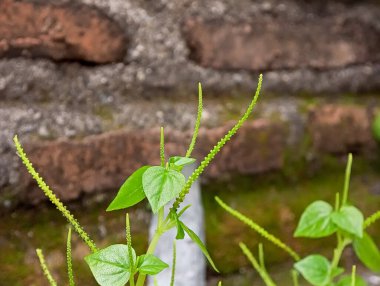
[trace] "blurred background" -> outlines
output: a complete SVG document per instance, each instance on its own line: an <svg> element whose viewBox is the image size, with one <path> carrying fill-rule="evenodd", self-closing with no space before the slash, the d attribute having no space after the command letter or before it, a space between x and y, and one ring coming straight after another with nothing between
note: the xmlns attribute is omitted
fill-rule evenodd
<svg viewBox="0 0 380 286"><path fill-rule="evenodd" d="M17 133L33 164L100 246L124 241L124 212L106 213L105 209L126 177L139 166L159 163L159 126L165 126L167 154L183 155L190 140L196 114L198 81L203 85L204 109L201 132L193 155L200 160L244 111L255 90L259 72L264 74L263 92L254 114L206 171L201 180L205 219L205 236L211 255L218 264L225 285L261 285L238 246L241 240L253 250L262 239L218 207L214 200L215 194L274 233L302 254L318 251L331 256L330 240L313 241L291 238L301 211L313 200L322 199L332 202L336 192L342 189L347 152L355 154L350 198L367 216L380 208L380 152L376 138L380 138L380 132L375 123L380 104L380 2L345 0L270 0L266 1L234 0L78 0L72 1L38 0L32 1L0 0L0 215L0 285L46 285L34 249L42 247L50 268L61 284L66 283L65 257L66 221L47 201L21 165L13 147L12 138ZM150 215L146 201L131 209L132 229L135 247L140 254L147 246ZM289 282L289 258L266 242L267 261L281 286ZM89 251L74 234L73 252L77 278L81 285L96 285L82 259ZM209 285L215 285L219 278L210 268L207 276ZM380 285L379 278L363 272L373 285ZM349 249L343 257L348 264L355 260ZM371 229L380 245L380 226Z"/></svg>

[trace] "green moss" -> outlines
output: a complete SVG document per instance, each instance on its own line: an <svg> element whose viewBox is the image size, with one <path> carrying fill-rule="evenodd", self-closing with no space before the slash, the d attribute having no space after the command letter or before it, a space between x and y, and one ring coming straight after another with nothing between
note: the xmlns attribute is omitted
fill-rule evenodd
<svg viewBox="0 0 380 286"><path fill-rule="evenodd" d="M45 279L40 272L38 260L35 254L35 248L42 248L48 263L50 256L54 257L58 256L65 262L66 249L67 222L55 208L49 205L40 204L36 209L19 209L0 221L1 240L5 243L0 243L1 262L0 267L0 276L4 285L44 285ZM108 202L102 203L92 203L84 207L78 203L71 204L69 207L82 225L90 234L100 247L116 243L125 243L125 212L112 212L108 213L104 211ZM74 232L73 235L73 252L74 274L77 281L84 285L94 285L94 279L82 257L88 254L88 249ZM148 222L145 211L141 208L132 208L130 212L132 224L133 245L137 253L142 253L146 250L148 234ZM67 283L66 264L50 265L54 276L60 284ZM6 234L3 230L7 230Z"/></svg>
<svg viewBox="0 0 380 286"><path fill-rule="evenodd" d="M216 194L227 203L240 211L286 242L302 255L318 250L323 254L330 256L335 240L331 238L317 240L293 239L292 235L299 217L306 206L315 200L324 200L333 204L335 193L343 188L344 162L333 161L332 165L337 164L338 167L323 168L323 172L314 173L312 177L301 178L297 181L289 180L280 174L274 174L265 176L247 177L236 177L228 182L213 182L204 186L203 196L205 208L207 244L211 254L222 273L231 273L249 264L238 247L238 242L242 241L255 251L259 242L264 242L264 246L268 264L289 261L289 256L261 238L254 232L221 209L213 199ZM368 185L371 181L375 181L378 176L361 165L360 160L355 160L351 188L351 200L361 207L366 216L377 210L380 203L380 197L369 194ZM380 229L374 230L380 237ZM363 183L363 177L367 179Z"/></svg>
<svg viewBox="0 0 380 286"><path fill-rule="evenodd" d="M98 105L94 107L93 112L96 116L98 116L103 120L108 121L112 121L113 119L113 113L115 112L114 107L102 105Z"/></svg>

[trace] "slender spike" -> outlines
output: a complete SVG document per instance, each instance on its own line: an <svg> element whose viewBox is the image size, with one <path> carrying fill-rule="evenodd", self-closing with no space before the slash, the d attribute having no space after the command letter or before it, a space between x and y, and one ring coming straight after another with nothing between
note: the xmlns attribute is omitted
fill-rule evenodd
<svg viewBox="0 0 380 286"><path fill-rule="evenodd" d="M380 219L380 210L376 212L367 218L365 220L363 226L364 224L364 229L368 227L378 220Z"/></svg>
<svg viewBox="0 0 380 286"><path fill-rule="evenodd" d="M188 149L185 156L188 157L190 157L193 150L198 136L201 118L202 117L203 105L202 92L202 88L201 83L198 83L198 105L197 116L194 128L192 139Z"/></svg>
<svg viewBox="0 0 380 286"><path fill-rule="evenodd" d="M173 243L173 251L172 266L171 279L170 286L174 286L175 280L176 264L176 240L174 240Z"/></svg>
<svg viewBox="0 0 380 286"><path fill-rule="evenodd" d="M70 212L56 196L50 188L44 181L42 177L39 174L34 168L31 162L30 162L19 141L17 135L13 138L17 152L28 171L35 180L44 193L49 199L57 208L68 221L74 229L83 240L88 246L93 253L98 250L94 242L90 238L89 236L80 225L73 215Z"/></svg>
<svg viewBox="0 0 380 286"><path fill-rule="evenodd" d="M71 241L72 230L70 225L68 230L67 243L67 250L66 254L67 264L68 277L69 281L69 286L75 286L73 271L72 260Z"/></svg>
<svg viewBox="0 0 380 286"><path fill-rule="evenodd" d="M164 129L162 126L160 129L160 156L161 166L164 167L165 167L165 155L164 138Z"/></svg>
<svg viewBox="0 0 380 286"><path fill-rule="evenodd" d="M259 259L260 265L264 270L265 268L264 253L263 248L263 244L261 243L260 242L258 247Z"/></svg>
<svg viewBox="0 0 380 286"><path fill-rule="evenodd" d="M188 193L192 185L198 178L202 174L204 170L209 164L213 160L217 153L219 153L222 148L232 137L240 128L243 124L248 118L256 104L257 100L259 96L262 84L262 74L260 74L258 85L256 92L254 97L243 116L240 119L233 127L213 148L203 160L198 167L190 176L187 181L185 185L176 199L172 207L172 211L177 211L180 205L183 201L185 197Z"/></svg>
<svg viewBox="0 0 380 286"><path fill-rule="evenodd" d="M262 236L271 242L275 245L280 248L286 252L296 261L300 260L300 256L292 249L279 239L273 235L271 234L262 227L253 221L236 210L230 207L222 201L219 197L215 197L215 199L220 206L225 210L238 219L247 225Z"/></svg>
<svg viewBox="0 0 380 286"><path fill-rule="evenodd" d="M128 247L129 257L129 261L132 268L134 264L134 262L132 252L132 240L130 224L129 215L130 214L126 213L126 238Z"/></svg>
<svg viewBox="0 0 380 286"><path fill-rule="evenodd" d="M43 254L41 249L37 249L36 252L39 259L40 264L44 274L48 281L51 286L57 286L57 284L53 277L52 276L48 268Z"/></svg>
<svg viewBox="0 0 380 286"><path fill-rule="evenodd" d="M252 265L259 274L262 279L267 286L274 286L276 285L265 270L266 269L261 268L258 261L256 260L251 252L245 244L241 242L239 245L241 249L251 263Z"/></svg>
<svg viewBox="0 0 380 286"><path fill-rule="evenodd" d="M352 267L351 282L351 286L355 286L356 284L356 265L353 265Z"/></svg>
<svg viewBox="0 0 380 286"><path fill-rule="evenodd" d="M344 205L347 203L348 195L350 180L352 164L352 155L351 152L348 156L348 159L346 168L344 186L342 200L342 205Z"/></svg>

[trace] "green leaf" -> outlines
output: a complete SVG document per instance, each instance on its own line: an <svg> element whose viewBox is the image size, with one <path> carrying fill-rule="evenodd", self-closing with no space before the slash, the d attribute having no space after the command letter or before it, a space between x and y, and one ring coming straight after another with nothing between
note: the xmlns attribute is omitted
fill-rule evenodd
<svg viewBox="0 0 380 286"><path fill-rule="evenodd" d="M127 179L123 184L119 190L118 193L107 209L107 211L111 211L115 210L124 209L134 205L138 203L145 198L145 194L143 189L142 178L144 172L151 166L143 166L137 170L129 177Z"/></svg>
<svg viewBox="0 0 380 286"><path fill-rule="evenodd" d="M295 269L300 272L303 277L311 284L317 286L321 286L325 285L329 282L330 276L330 262L324 257L320 255L310 255L294 264Z"/></svg>
<svg viewBox="0 0 380 286"><path fill-rule="evenodd" d="M380 272L380 252L374 241L372 239L367 233L364 233L362 238L355 238L353 241L353 247L356 254L361 261L366 267L375 272Z"/></svg>
<svg viewBox="0 0 380 286"><path fill-rule="evenodd" d="M344 268L338 267L331 269L331 277L335 277L341 275L343 272L344 274Z"/></svg>
<svg viewBox="0 0 380 286"><path fill-rule="evenodd" d="M138 263L138 268L140 273L151 275L155 275L159 273L166 268L170 266L164 262L157 257L153 255L149 254L145 254L147 255L143 255L139 256Z"/></svg>
<svg viewBox="0 0 380 286"><path fill-rule="evenodd" d="M182 224L177 214L175 214L175 218L174 216L176 222L177 230L176 239L179 240L184 239L185 235L184 230L182 226Z"/></svg>
<svg viewBox="0 0 380 286"><path fill-rule="evenodd" d="M180 218L184 213L187 209L191 207L191 205L188 205L186 206L178 212L178 218Z"/></svg>
<svg viewBox="0 0 380 286"><path fill-rule="evenodd" d="M332 221L342 230L354 235L358 237L362 237L363 235L363 223L364 219L362 213L356 207L352 206L342 206L339 211L333 213L332 216Z"/></svg>
<svg viewBox="0 0 380 286"><path fill-rule="evenodd" d="M120 244L116 244L89 255L85 257L85 260L89 266L95 278L99 285L104 286L124 286L128 281L130 277L130 273L129 252L127 245ZM134 261L136 261L136 255L134 250L132 248L132 256Z"/></svg>
<svg viewBox="0 0 380 286"><path fill-rule="evenodd" d="M180 220L180 223L184 231L187 233L194 243L196 243L207 259L215 271L219 273L219 271L216 267L213 261L206 248L206 247L198 236L182 222Z"/></svg>
<svg viewBox="0 0 380 286"><path fill-rule="evenodd" d="M159 209L177 196L180 192L185 184L185 179L184 175L179 172L175 170L168 170L160 166L154 166L146 170L142 177L144 191L147 197L152 208L153 213L157 213Z"/></svg>
<svg viewBox="0 0 380 286"><path fill-rule="evenodd" d="M174 156L169 158L169 164L172 164L178 167L183 167L183 166L191 164L195 162L196 160L197 159L191 158L178 156Z"/></svg>
<svg viewBox="0 0 380 286"><path fill-rule="evenodd" d="M338 282L336 285L337 286L352 286L352 279L351 275L344 275ZM367 286L367 284L365 280L360 276L359 275L355 275L355 286Z"/></svg>
<svg viewBox="0 0 380 286"><path fill-rule="evenodd" d="M336 227L333 223L331 219L331 215L333 211L332 206L326 202L322 201L315 201L306 208L301 217L298 225L294 234L295 237L307 237L314 238L325 237L330 235L336 231Z"/></svg>

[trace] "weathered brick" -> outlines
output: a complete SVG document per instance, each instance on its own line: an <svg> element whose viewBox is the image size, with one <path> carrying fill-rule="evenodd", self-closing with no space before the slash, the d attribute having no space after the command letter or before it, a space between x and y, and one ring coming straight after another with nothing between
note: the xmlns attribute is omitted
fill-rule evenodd
<svg viewBox="0 0 380 286"><path fill-rule="evenodd" d="M184 28L184 33L191 51L191 57L202 66L218 69L243 69L255 71L262 70L308 68L325 69L343 67L349 65L376 61L380 59L380 52L378 48L380 41L380 32L373 27L358 20L351 20L338 17L326 18L306 19L299 21L282 17L263 17L254 18L249 22L232 23L222 20L207 21L197 18L190 18L185 21Z"/></svg>
<svg viewBox="0 0 380 286"><path fill-rule="evenodd" d="M93 7L80 4L72 4L58 5L27 2L22 2L10 0L0 0L0 57L28 56L31 57L46 57L55 60L78 60L97 63L107 63L122 60L126 50L126 41L123 30L118 25L118 24L97 9Z"/></svg>

